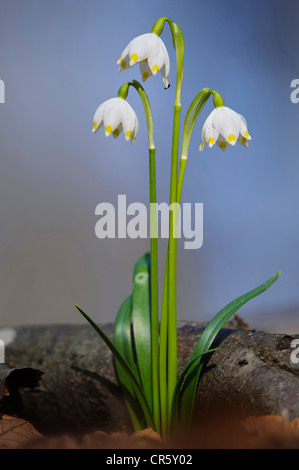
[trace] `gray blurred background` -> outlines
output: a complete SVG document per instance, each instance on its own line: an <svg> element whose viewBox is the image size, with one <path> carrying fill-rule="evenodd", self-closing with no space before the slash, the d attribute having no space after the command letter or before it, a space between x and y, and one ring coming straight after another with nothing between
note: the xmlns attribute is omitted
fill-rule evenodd
<svg viewBox="0 0 299 470"><path fill-rule="evenodd" d="M121 303L130 292L133 267L138 257L149 249L149 240L113 239L98 240L95 235L95 206L101 202L116 203L118 194L126 194L128 202L148 202L148 162L146 129L142 106L133 88L128 99L139 117L140 131L133 148L121 136L118 140L106 139L102 129L94 136L91 131L93 114L100 102L115 96L120 85L133 78L140 79L139 66L118 74L116 62L126 44L134 37L149 31L158 17L168 16L178 23L184 33L186 50L185 57L182 117L199 89L207 86L221 92L227 105L245 116L253 139L247 150L239 145L224 152L217 148L198 151L203 121L214 107L209 102L196 126L191 143L183 193L183 202L202 202L204 206L204 244L200 250L184 250L182 239L178 244L178 319L208 320L229 301L260 284L281 269L281 277L272 288L245 306L239 313L251 326L271 331L299 332L299 254L298 181L299 173L298 140L299 106L290 101L290 82L299 76L299 3L295 0L252 0L240 8L239 0L155 0L149 1L55 0L0 0L0 77L6 84L6 103L0 105L0 214L1 220L0 255L0 325L71 323L84 322L74 307L76 302L100 323L113 321ZM175 61L169 29L166 24L162 37L169 51L171 63L170 90L164 91L161 76L152 77L144 84L153 108L157 152L158 200L168 202L173 103L175 87ZM166 246L163 241L160 245L160 272L162 281Z"/></svg>

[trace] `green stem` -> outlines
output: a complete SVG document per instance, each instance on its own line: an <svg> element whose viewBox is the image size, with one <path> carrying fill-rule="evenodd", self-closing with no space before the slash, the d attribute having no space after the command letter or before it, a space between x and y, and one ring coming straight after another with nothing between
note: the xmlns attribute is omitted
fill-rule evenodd
<svg viewBox="0 0 299 470"><path fill-rule="evenodd" d="M177 379L177 284L177 208L177 201L178 154L179 144L181 102L183 71L184 42L182 34L177 25L173 23L172 26L173 39L175 47L177 63L176 92L175 97L173 127L171 168L170 195L169 228L168 268L168 293L167 297L168 305L167 324L168 354L167 358L168 364L167 373L168 377L167 390L167 418L168 426L170 426L171 419L172 401Z"/></svg>
<svg viewBox="0 0 299 470"><path fill-rule="evenodd" d="M150 185L150 226L151 238L150 237L151 252L151 317L152 363L152 378L153 400L153 414L157 432L160 432L160 410L159 387L159 319L158 296L158 261L157 226L156 186L155 155L155 148L149 148Z"/></svg>
<svg viewBox="0 0 299 470"><path fill-rule="evenodd" d="M150 234L151 256L151 352L152 374L152 387L153 409L153 416L157 432L160 432L160 408L159 385L159 319L158 296L158 253L157 230L156 180L155 157L155 148L153 132L153 122L152 113L149 101L144 89L138 81L133 80L128 84L133 86L138 92L142 100L145 112L148 132L149 152L149 173L150 195Z"/></svg>
<svg viewBox="0 0 299 470"><path fill-rule="evenodd" d="M167 393L167 339L168 335L167 332L169 316L167 314L168 304L168 300L169 268L169 260L167 256L166 262L164 280L161 315L160 334L159 366L160 376L160 393L161 415L161 426L162 436L166 436L169 423L170 415L168 415L168 402L169 404ZM185 170L187 159L181 159L180 169L178 181L177 198L178 203L180 203ZM176 331L175 334L177 336Z"/></svg>
<svg viewBox="0 0 299 470"><path fill-rule="evenodd" d="M162 437L166 437L168 428L167 423L167 335L168 313L168 256L166 262L164 278L161 313L160 332L159 364L160 384L160 395L161 417L161 431Z"/></svg>
<svg viewBox="0 0 299 470"><path fill-rule="evenodd" d="M165 270L161 317L160 334L160 391L161 413L161 417L162 435L165 435L168 427L166 414L164 411L167 407L168 401L165 391L167 387L166 373L167 367L167 326L168 322L167 307L168 307L167 298L169 278L169 261L167 257ZM185 118L183 136L182 149L177 187L177 201L180 205L186 165L187 163L189 147L190 142L195 123L199 115L212 92L210 89L206 88L201 91L195 98L191 104Z"/></svg>
<svg viewBox="0 0 299 470"><path fill-rule="evenodd" d="M184 179L185 169L187 161L187 155L186 158L182 158L182 156L180 160L180 165L177 190L177 195L178 203L180 204L182 192L183 183Z"/></svg>
<svg viewBox="0 0 299 470"><path fill-rule="evenodd" d="M172 400L177 378L177 307L176 303L177 299L176 285L177 267L177 248L176 227L175 223L176 219L176 210L175 205L177 202L177 185L178 163L179 130L180 122L180 114L181 108L180 104L176 102L174 108L173 132L171 170L170 195L169 228L168 266L168 320L167 324L168 336L168 383L167 406L168 410L167 414L169 423L172 405Z"/></svg>
<svg viewBox="0 0 299 470"><path fill-rule="evenodd" d="M164 27L164 23L168 22L171 30L176 56L176 89L174 111L171 166L170 197L169 224L169 238L168 251L165 274L161 316L160 339L160 388L161 410L161 417L163 432L170 427L171 418L172 400L175 388L177 376L177 324L176 299L177 246L176 239L176 219L178 160L179 132L180 128L181 97L182 91L184 46L184 39L180 28L167 17L163 17L158 20L152 28L152 32L158 35L162 33ZM167 388L167 395L165 391Z"/></svg>

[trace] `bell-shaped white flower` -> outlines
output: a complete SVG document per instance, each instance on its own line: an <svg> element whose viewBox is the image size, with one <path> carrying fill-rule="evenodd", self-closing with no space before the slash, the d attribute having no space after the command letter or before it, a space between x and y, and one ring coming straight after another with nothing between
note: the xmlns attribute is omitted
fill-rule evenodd
<svg viewBox="0 0 299 470"><path fill-rule="evenodd" d="M116 97L106 101L99 106L96 111L93 120L93 128L92 130L95 134L104 124L105 134L107 138L111 133L115 139L117 138L123 129L127 142L131 137L131 143L133 144L138 133L139 125L136 114L128 102L124 98Z"/></svg>
<svg viewBox="0 0 299 470"><path fill-rule="evenodd" d="M206 120L203 126L201 143L199 149L202 151L205 145L209 143L209 147L213 147L215 143L224 151L229 144L233 146L238 142L248 148L248 140L251 140L247 127L246 121L244 117L233 110L225 106L219 106L212 111Z"/></svg>
<svg viewBox="0 0 299 470"><path fill-rule="evenodd" d="M147 33L134 38L127 46L122 53L117 63L120 64L119 71L121 71L138 63L140 64L140 70L143 82L152 75L156 75L160 71L164 82L165 88L169 88L168 79L170 68L169 56L165 45L159 36L154 33Z"/></svg>

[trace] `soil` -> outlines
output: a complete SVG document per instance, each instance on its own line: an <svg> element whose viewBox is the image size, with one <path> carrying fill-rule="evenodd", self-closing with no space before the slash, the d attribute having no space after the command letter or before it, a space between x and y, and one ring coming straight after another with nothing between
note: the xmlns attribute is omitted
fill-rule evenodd
<svg viewBox="0 0 299 470"><path fill-rule="evenodd" d="M289 422L286 416L270 415L258 417L249 416L243 420L236 415L229 414L221 417L203 419L200 425L193 426L188 432L179 433L164 440L156 432L149 428L136 432L130 435L117 431L111 434L102 431L98 431L80 436L68 434L48 436L44 436L39 433L26 421L4 415L0 418L0 449L18 448L25 449L299 449L299 417ZM1 429L5 431L1 436Z"/></svg>

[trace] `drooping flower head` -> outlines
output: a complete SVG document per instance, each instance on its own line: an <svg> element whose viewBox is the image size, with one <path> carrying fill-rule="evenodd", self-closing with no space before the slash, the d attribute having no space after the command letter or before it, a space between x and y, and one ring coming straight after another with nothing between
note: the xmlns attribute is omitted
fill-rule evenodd
<svg viewBox="0 0 299 470"><path fill-rule="evenodd" d="M139 127L137 116L130 104L124 99L119 97L115 97L108 100L101 104L96 111L93 120L93 128L92 130L95 134L104 124L105 134L107 138L111 133L115 139L117 138L123 129L127 142L131 137L131 143L133 144L137 135Z"/></svg>
<svg viewBox="0 0 299 470"><path fill-rule="evenodd" d="M210 114L203 125L201 142L199 150L200 148L201 152L207 143L211 149L215 143L224 151L229 144L233 146L238 142L248 148L248 140L251 140L247 127L246 121L244 117L230 108L223 105L224 106L217 106Z"/></svg>
<svg viewBox="0 0 299 470"><path fill-rule="evenodd" d="M127 46L122 53L117 63L120 64L119 71L121 71L138 63L140 64L140 70L143 82L152 75L156 75L160 71L164 82L165 88L169 88L168 80L170 65L169 56L165 45L159 36L154 33L147 33L134 38Z"/></svg>

